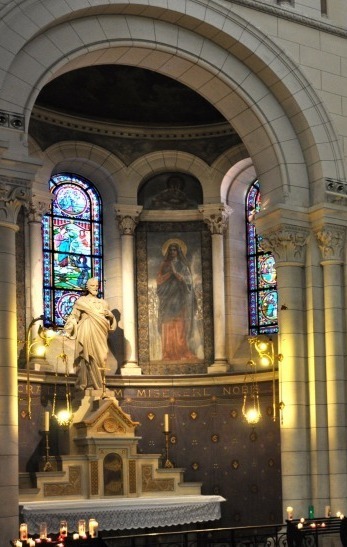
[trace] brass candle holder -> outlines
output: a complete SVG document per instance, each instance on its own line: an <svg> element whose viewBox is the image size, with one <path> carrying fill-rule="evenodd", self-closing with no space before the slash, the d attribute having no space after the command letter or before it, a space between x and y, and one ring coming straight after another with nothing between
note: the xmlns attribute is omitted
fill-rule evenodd
<svg viewBox="0 0 347 547"><path fill-rule="evenodd" d="M54 469L53 468L49 460L50 454L49 438L50 422L50 414L48 410L46 410L44 414L44 419L43 430L42 432L45 437L45 453L43 471L51 471Z"/></svg>
<svg viewBox="0 0 347 547"><path fill-rule="evenodd" d="M49 444L49 431L44 431L45 439L45 463L43 467L43 470L46 471L53 471L53 468L51 463L49 460L49 453L50 449Z"/></svg>
<svg viewBox="0 0 347 547"><path fill-rule="evenodd" d="M174 468L174 464L169 460L169 441L170 431L164 431L165 439L165 445L166 459L163 467L167 469Z"/></svg>
<svg viewBox="0 0 347 547"><path fill-rule="evenodd" d="M49 436L49 430L48 432L47 430L43 432L45 436L45 463L43 469L43 471L47 472L48 471L52 471L53 469L52 465L49 460L50 455Z"/></svg>

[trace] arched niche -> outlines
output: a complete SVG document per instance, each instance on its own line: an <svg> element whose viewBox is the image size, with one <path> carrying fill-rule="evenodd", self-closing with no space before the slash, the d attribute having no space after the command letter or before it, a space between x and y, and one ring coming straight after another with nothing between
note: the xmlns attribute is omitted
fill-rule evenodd
<svg viewBox="0 0 347 547"><path fill-rule="evenodd" d="M116 453L112 452L106 455L103 460L103 480L104 496L120 496L124 495L123 465L123 461L120 455Z"/></svg>

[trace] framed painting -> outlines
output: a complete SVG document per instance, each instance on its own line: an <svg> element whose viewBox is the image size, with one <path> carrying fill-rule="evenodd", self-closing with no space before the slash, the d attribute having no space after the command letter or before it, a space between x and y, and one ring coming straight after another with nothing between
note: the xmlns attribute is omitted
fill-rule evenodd
<svg viewBox="0 0 347 547"><path fill-rule="evenodd" d="M139 363L144 374L156 375L196 374L207 372L207 366L213 362L213 336L211 254L211 234L203 222L144 222L139 224L136 233L138 330L139 352Z"/></svg>

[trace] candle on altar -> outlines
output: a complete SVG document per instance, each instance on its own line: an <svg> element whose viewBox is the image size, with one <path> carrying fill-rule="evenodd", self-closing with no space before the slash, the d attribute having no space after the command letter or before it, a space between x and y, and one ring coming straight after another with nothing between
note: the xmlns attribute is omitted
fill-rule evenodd
<svg viewBox="0 0 347 547"><path fill-rule="evenodd" d="M44 427L44 431L47 432L49 432L50 426L50 416L49 411L45 411Z"/></svg>
<svg viewBox="0 0 347 547"><path fill-rule="evenodd" d="M166 414L164 416L164 432L167 433L169 432L169 416L170 415Z"/></svg>

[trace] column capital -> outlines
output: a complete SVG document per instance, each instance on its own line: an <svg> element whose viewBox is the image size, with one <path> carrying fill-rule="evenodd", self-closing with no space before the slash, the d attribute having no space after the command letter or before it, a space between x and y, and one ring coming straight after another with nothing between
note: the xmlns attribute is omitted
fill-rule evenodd
<svg viewBox="0 0 347 547"><path fill-rule="evenodd" d="M199 206L199 210L203 217L204 222L208 225L211 234L222 234L226 231L228 223L228 219L232 211L231 207L222 203L217 204L205 204Z"/></svg>
<svg viewBox="0 0 347 547"><path fill-rule="evenodd" d="M0 176L0 224L5 225L14 225L16 224L19 211L22 205L26 206L30 197L30 194L27 181L23 179L13 178L2 176Z"/></svg>
<svg viewBox="0 0 347 547"><path fill-rule="evenodd" d="M143 208L142 206L132 205L127 205L117 204L115 207L116 217L120 231L122 235L134 235L135 230L137 225L139 221L139 218Z"/></svg>
<svg viewBox="0 0 347 547"><path fill-rule="evenodd" d="M338 263L343 263L343 258L345 242L345 236L346 230L344 226L342 226L331 224L325 224L318 228L314 231L323 262L326 261L330 261Z"/></svg>
<svg viewBox="0 0 347 547"><path fill-rule="evenodd" d="M51 204L54 199L54 197L51 193L47 191L48 192L39 192L41 193L36 192L32 195L28 204L28 218L29 222L41 223L43 216L49 211Z"/></svg>
<svg viewBox="0 0 347 547"><path fill-rule="evenodd" d="M260 244L263 250L266 251L272 252L276 262L276 266L282 263L290 263L293 265L304 265L306 246L309 236L309 231L303 228L292 225L283 224L261 234L262 239Z"/></svg>

